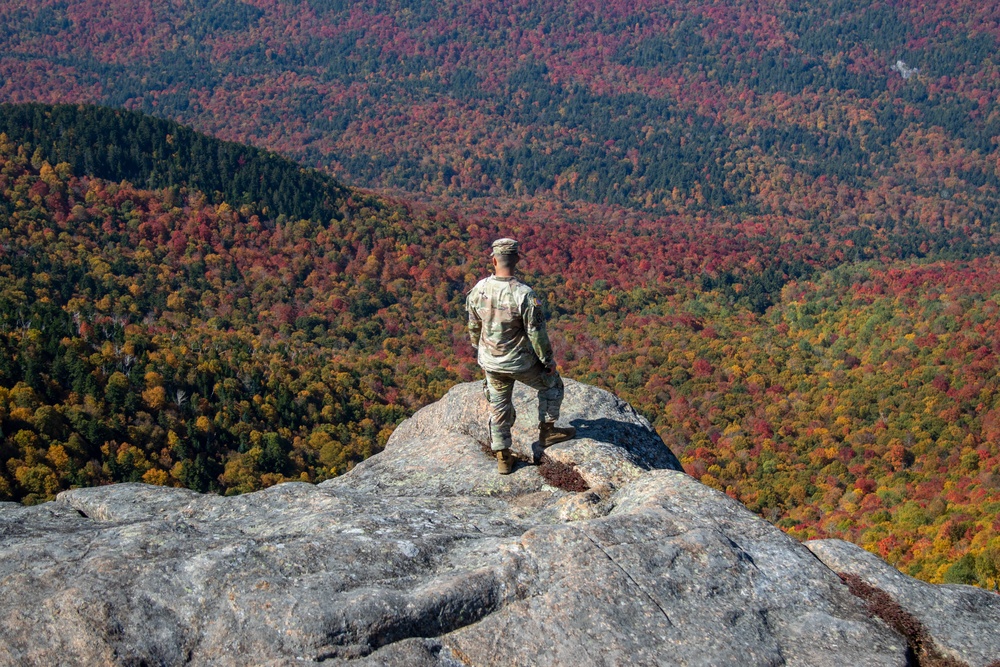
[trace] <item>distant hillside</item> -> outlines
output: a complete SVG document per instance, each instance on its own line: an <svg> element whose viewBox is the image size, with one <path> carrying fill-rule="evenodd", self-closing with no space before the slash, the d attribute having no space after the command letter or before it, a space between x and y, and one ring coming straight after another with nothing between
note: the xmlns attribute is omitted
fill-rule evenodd
<svg viewBox="0 0 1000 667"><path fill-rule="evenodd" d="M262 146L322 167L355 184L461 196L543 194L569 199L670 211L692 209L737 215L780 214L831 223L854 214L871 191L892 192L885 213L892 223L931 215L998 222L1000 107L1000 20L995 4L968 0L908 0L874 5L864 0L777 1L693 0L581 2L500 0L451 2L440 0L297 0L247 3L231 0L149 4L132 0L92 0L62 3L11 0L0 8L0 100L92 101L173 118L218 136Z"/></svg>
<svg viewBox="0 0 1000 667"><path fill-rule="evenodd" d="M280 215L297 219L311 219L325 224L343 216L341 207L348 192L330 177L264 150L209 137L179 124L140 113L88 105L0 104L0 130L11 140L37 152L37 157L53 164L68 163L73 174L94 176L111 181L126 180L137 186L151 189L181 187L203 191L215 204L224 201L234 207L249 206L249 211L273 218Z"/></svg>

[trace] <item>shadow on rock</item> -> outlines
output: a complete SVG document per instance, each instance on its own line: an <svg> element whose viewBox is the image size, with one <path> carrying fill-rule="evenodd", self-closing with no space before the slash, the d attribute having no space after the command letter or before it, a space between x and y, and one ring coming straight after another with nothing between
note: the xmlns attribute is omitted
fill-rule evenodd
<svg viewBox="0 0 1000 667"><path fill-rule="evenodd" d="M682 471L682 467L676 456L655 432L640 425L602 417L597 419L573 419L570 423L577 431L576 435L578 439L590 439L619 446L635 456L638 465L644 469L668 469Z"/></svg>

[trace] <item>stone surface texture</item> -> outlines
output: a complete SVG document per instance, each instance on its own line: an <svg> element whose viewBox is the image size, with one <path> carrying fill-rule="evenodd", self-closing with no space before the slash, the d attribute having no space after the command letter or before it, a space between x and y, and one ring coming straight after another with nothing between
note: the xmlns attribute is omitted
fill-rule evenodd
<svg viewBox="0 0 1000 667"><path fill-rule="evenodd" d="M0 504L0 665L301 665L303 661L334 665L395 665L409 667L591 665L906 666L906 641L864 609L832 570L805 548L731 499L689 478L644 419L625 403L597 388L568 381L562 421L577 426L580 438L548 448L545 455L574 467L591 488L575 494L552 487L533 463L537 425L531 392L520 386L514 395L520 417L513 434L519 463L511 476L497 476L495 460L485 452L487 410L479 382L460 385L396 429L385 450L342 477L317 485L290 483L234 498L135 484L72 490L39 507ZM958 601L961 591L931 586L949 599ZM924 586L903 577L900 589ZM846 560L867 564L863 551Z"/></svg>
<svg viewBox="0 0 1000 667"><path fill-rule="evenodd" d="M961 585L934 585L908 577L874 555L851 543L834 539L806 541L806 546L825 564L836 572L856 575L869 585L885 592L903 609L921 622L933 640L938 651L945 657L960 661L974 667L985 667L991 663L1000 662L1000 595L971 586Z"/></svg>

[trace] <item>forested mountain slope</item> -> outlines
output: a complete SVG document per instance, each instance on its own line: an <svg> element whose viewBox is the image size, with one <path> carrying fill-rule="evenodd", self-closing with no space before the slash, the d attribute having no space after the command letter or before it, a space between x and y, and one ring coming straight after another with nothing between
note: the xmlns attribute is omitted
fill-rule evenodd
<svg viewBox="0 0 1000 667"><path fill-rule="evenodd" d="M232 206L240 206L247 213L308 219L325 223L342 217L340 208L348 192L333 179L279 156L242 144L220 141L173 122L134 112L112 112L105 108L86 105L0 104L0 129L11 141L33 146L38 153L32 156L54 164L66 163L75 175L85 175L114 180L127 180L136 186L152 188L189 188L201 191L215 203L225 201Z"/></svg>
<svg viewBox="0 0 1000 667"><path fill-rule="evenodd" d="M995 3L972 0L763 2L684 0L651 1L397 0L202 0L172 4L143 0L15 0L0 6L0 100L89 101L135 109L179 120L221 137L264 146L327 169L355 184L461 196L536 194L664 210L691 209L749 215L772 213L825 221L831 205L848 217L873 202L891 224L914 219L946 225L957 218L997 221L1000 78L997 61L1000 15Z"/></svg>
<svg viewBox="0 0 1000 667"><path fill-rule="evenodd" d="M997 230L984 223L952 228L916 222L905 232L846 220L832 227L776 216L738 224L694 214L657 217L618 208L550 204L531 210L503 201L457 216L348 190L315 172L286 169L278 158L247 149L242 168L265 176L261 191L285 188L334 208L329 219L265 214L263 204L227 200L228 182L207 193L185 182L149 191L119 180L74 173L72 162L51 164L44 156L87 154L85 146L54 149L43 144L71 134L79 117L108 132L91 134L88 146L130 145L114 135L123 127L147 127L150 146L161 146L177 127L112 110L1 107L0 118L37 119L17 125L28 143L0 141L0 495L31 503L71 486L135 480L231 493L252 490L286 479L323 480L378 450L396 423L458 382L479 376L464 331L463 295L486 272L489 243L502 234L522 240L527 278L547 299L557 352L567 375L610 388L643 410L692 475L727 492L798 537L837 536L854 540L921 578L995 585L1000 561L1000 363L1000 266ZM139 154L140 182L170 172L168 154ZM191 134L208 155L231 155L243 149Z"/></svg>

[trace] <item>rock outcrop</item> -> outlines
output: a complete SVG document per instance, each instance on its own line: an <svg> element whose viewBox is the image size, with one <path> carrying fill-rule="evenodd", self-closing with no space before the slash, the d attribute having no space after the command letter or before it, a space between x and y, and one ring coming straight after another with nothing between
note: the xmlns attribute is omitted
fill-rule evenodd
<svg viewBox="0 0 1000 667"><path fill-rule="evenodd" d="M511 476L499 477L485 447L486 407L479 383L462 384L400 426L383 452L321 486L287 483L256 493L227 498L135 484L74 490L38 507L0 505L0 663L7 665L292 665L307 661L336 665L456 666L461 665L908 665L908 640L870 612L837 576L850 565L827 566L809 550L729 498L690 479L641 415L605 391L569 381L562 420L577 426L580 438L548 449L542 465L533 465L534 403L525 387L514 393L520 419L513 435L520 462ZM555 487L570 476L587 489L575 493ZM968 620L994 633L995 616ZM845 556L847 562L867 563L863 553ZM812 547L829 564L822 544Z"/></svg>
<svg viewBox="0 0 1000 667"><path fill-rule="evenodd" d="M908 577L874 555L851 543L831 539L810 541L805 544L824 563L836 572L857 577L870 587L885 594L911 622L914 634L918 634L926 652L973 667L1000 666L1000 595L971 586L961 585L933 585Z"/></svg>

